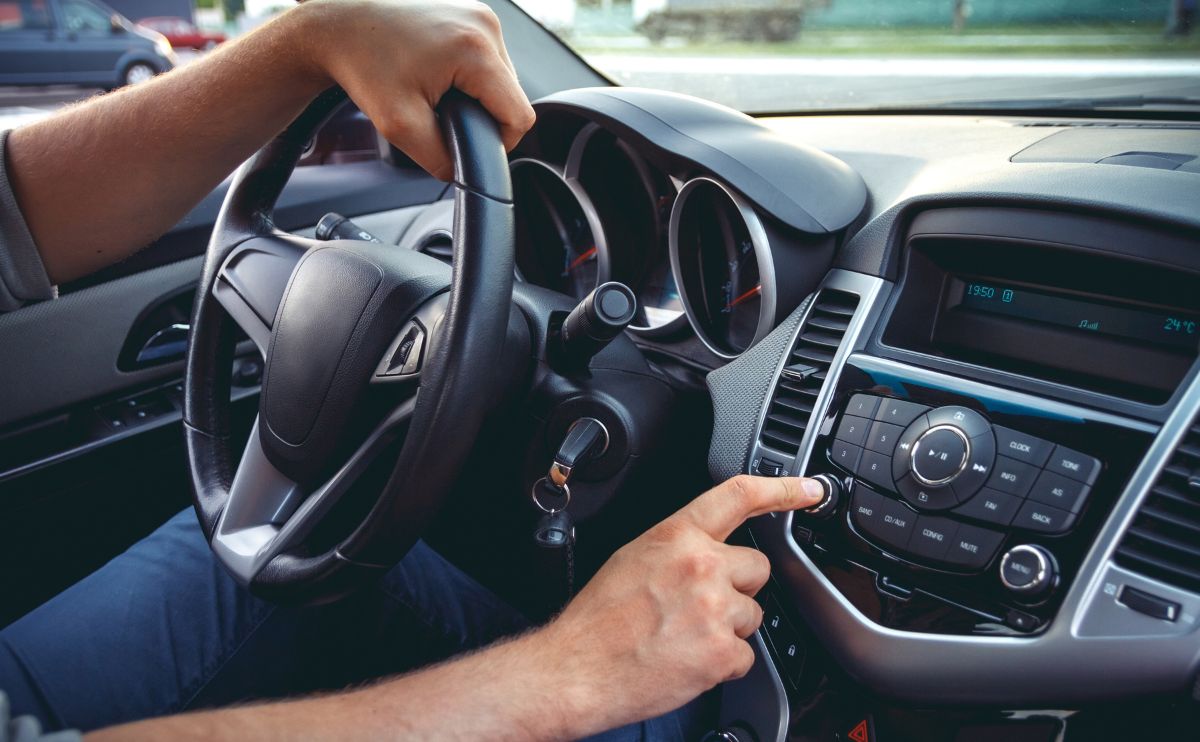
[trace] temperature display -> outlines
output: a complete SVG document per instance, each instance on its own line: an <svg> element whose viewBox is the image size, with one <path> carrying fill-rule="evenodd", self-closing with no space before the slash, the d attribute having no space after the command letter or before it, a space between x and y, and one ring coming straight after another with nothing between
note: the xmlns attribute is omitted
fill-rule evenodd
<svg viewBox="0 0 1200 742"><path fill-rule="evenodd" d="M962 307L984 312L1009 316L1072 328L1079 331L1128 338L1144 342L1187 349L1194 352L1200 344L1200 316L1181 312L1156 311L1149 309L1121 307L989 282L969 281L964 284L961 299Z"/></svg>

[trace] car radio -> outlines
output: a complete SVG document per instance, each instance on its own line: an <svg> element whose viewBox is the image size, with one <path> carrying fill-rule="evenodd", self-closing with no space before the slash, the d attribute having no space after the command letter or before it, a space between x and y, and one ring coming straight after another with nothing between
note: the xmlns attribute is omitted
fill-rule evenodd
<svg viewBox="0 0 1200 742"><path fill-rule="evenodd" d="M852 355L843 368L826 415L816 433L805 474L821 476L831 491L822 508L793 516L793 534L847 597L888 626L928 630L929 615L937 615L938 630L954 633L995 633L997 625L1026 633L1048 623L1109 508L1146 448L1150 436L1124 419L875 357ZM906 604L905 610L883 610L872 587Z"/></svg>

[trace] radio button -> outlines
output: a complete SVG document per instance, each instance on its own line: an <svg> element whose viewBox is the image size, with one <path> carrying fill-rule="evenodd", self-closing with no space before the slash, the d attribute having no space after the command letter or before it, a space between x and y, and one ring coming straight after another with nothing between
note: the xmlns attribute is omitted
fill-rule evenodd
<svg viewBox="0 0 1200 742"><path fill-rule="evenodd" d="M878 527L877 523L882 519L882 513L880 507L884 498L877 493L865 488L857 487L853 493L849 510L853 525L859 530L865 533L874 533Z"/></svg>
<svg viewBox="0 0 1200 742"><path fill-rule="evenodd" d="M880 421L873 424L867 438L866 447L873 451L886 454L890 456L895 448L898 439L905 429L900 426Z"/></svg>
<svg viewBox="0 0 1200 742"><path fill-rule="evenodd" d="M931 427L942 425L949 425L962 429L968 438L973 438L991 432L991 427L987 420L978 413L965 407L957 406L945 406L930 411L926 416Z"/></svg>
<svg viewBox="0 0 1200 742"><path fill-rule="evenodd" d="M965 524L960 524L943 560L949 565L968 570L982 570L989 564L1003 542L1005 534Z"/></svg>
<svg viewBox="0 0 1200 742"><path fill-rule="evenodd" d="M959 501L950 487L928 487L919 483L909 473L896 481L896 487L904 499L917 508L927 510L942 510L955 507Z"/></svg>
<svg viewBox="0 0 1200 742"><path fill-rule="evenodd" d="M884 398L876 414L875 419L904 427L909 425L924 413L930 409L930 407L906 401L888 398Z"/></svg>
<svg viewBox="0 0 1200 742"><path fill-rule="evenodd" d="M969 459L963 471L953 482L952 486L960 502L965 502L983 487L994 467L995 455L995 445L993 436L990 431L970 440L971 451Z"/></svg>
<svg viewBox="0 0 1200 742"><path fill-rule="evenodd" d="M1021 508L1012 525L1017 528L1046 533L1062 533L1068 530L1074 522L1075 515L1067 511L1032 500L1027 500Z"/></svg>
<svg viewBox="0 0 1200 742"><path fill-rule="evenodd" d="M1082 483L1049 471L1045 471L1040 475L1029 494L1029 499L1035 501L1055 506L1060 509L1074 513L1078 513L1082 506L1090 488Z"/></svg>
<svg viewBox="0 0 1200 742"><path fill-rule="evenodd" d="M1026 496L1040 472L1038 467L1000 455L998 455L991 476L985 485L990 488L1021 497Z"/></svg>
<svg viewBox="0 0 1200 742"><path fill-rule="evenodd" d="M998 525L1006 526L1011 524L1022 503L1020 499L1014 496L1002 493L992 489L985 488L973 497L965 504L952 511L956 514Z"/></svg>
<svg viewBox="0 0 1200 742"><path fill-rule="evenodd" d="M881 397L863 394L854 394L846 406L845 414L871 419L877 410L881 400Z"/></svg>
<svg viewBox="0 0 1200 742"><path fill-rule="evenodd" d="M922 415L915 419L899 437L893 455L893 467L892 472L894 480L898 480L908 474L910 467L912 450L918 440L930 427L926 416Z"/></svg>
<svg viewBox="0 0 1200 742"><path fill-rule="evenodd" d="M934 516L922 515L917 518L916 526L908 544L908 551L915 555L926 559L940 562L944 559L957 532L958 524L950 519Z"/></svg>
<svg viewBox="0 0 1200 742"><path fill-rule="evenodd" d="M887 456L874 451L864 450L856 468L857 475L869 483L876 486L890 491L895 487L891 472L891 459Z"/></svg>
<svg viewBox="0 0 1200 742"><path fill-rule="evenodd" d="M1046 471L1057 473L1089 485L1093 484L1100 471L1101 465L1099 461L1094 458L1060 445L1056 446L1048 462L1045 466Z"/></svg>
<svg viewBox="0 0 1200 742"><path fill-rule="evenodd" d="M880 504L880 516L874 525L875 530L869 532L893 553L900 554L905 552L917 526L919 516L899 502L883 497Z"/></svg>
<svg viewBox="0 0 1200 742"><path fill-rule="evenodd" d="M994 426L997 448L999 455L1014 459L1039 467L1044 465L1054 447L1053 443L1021 432L1000 426Z"/></svg>
<svg viewBox="0 0 1200 742"><path fill-rule="evenodd" d="M870 420L847 414L842 417L835 435L836 439L859 446L864 445L871 425Z"/></svg>
<svg viewBox="0 0 1200 742"><path fill-rule="evenodd" d="M914 477L920 482L928 486L939 486L947 484L958 476L966 466L970 447L962 431L952 426L937 426L926 432L915 444L911 456L911 467Z"/></svg>
<svg viewBox="0 0 1200 742"><path fill-rule="evenodd" d="M862 448L856 445L837 440L834 440L830 448L830 457L833 463L844 468L848 471L855 473L862 453Z"/></svg>

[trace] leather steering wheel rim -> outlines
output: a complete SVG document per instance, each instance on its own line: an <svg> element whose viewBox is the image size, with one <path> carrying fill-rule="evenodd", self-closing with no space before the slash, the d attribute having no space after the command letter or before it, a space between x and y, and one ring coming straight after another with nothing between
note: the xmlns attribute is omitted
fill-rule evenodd
<svg viewBox="0 0 1200 742"><path fill-rule="evenodd" d="M235 320L214 291L228 260L239 247L254 242L300 245L311 254L321 243L300 240L275 229L271 218L274 206L308 142L347 99L339 88L319 96L291 125L250 159L235 175L224 202L208 248L193 313L186 364L184 428L194 507L205 535L224 565L259 595L278 600L315 602L337 598L395 565L418 538L450 488L473 443L495 391L488 381L490 367L502 353L512 305L514 242L511 181L505 152L496 123L478 102L452 89L439 104L440 123L454 162L455 234L447 307L421 372L420 387L406 414L407 435L384 488L365 518L331 549L281 548L260 558L252 574L233 568L216 542L239 470L231 447L230 410L231 370L235 349ZM263 348L270 372L270 350Z"/></svg>

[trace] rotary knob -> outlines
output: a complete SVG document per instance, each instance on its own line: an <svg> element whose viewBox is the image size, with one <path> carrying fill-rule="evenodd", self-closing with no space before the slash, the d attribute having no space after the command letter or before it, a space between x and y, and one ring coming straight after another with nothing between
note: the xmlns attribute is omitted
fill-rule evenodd
<svg viewBox="0 0 1200 742"><path fill-rule="evenodd" d="M835 478L827 474L818 474L811 478L820 483L824 491L824 497L817 503L800 511L812 517L825 518L836 512L841 497L841 485Z"/></svg>
<svg viewBox="0 0 1200 742"><path fill-rule="evenodd" d="M1043 594L1053 587L1056 581L1056 564L1052 555L1045 549L1036 545L1022 544L1009 549L1004 555L1000 564L1000 579L1007 589L1021 596L1032 598Z"/></svg>

